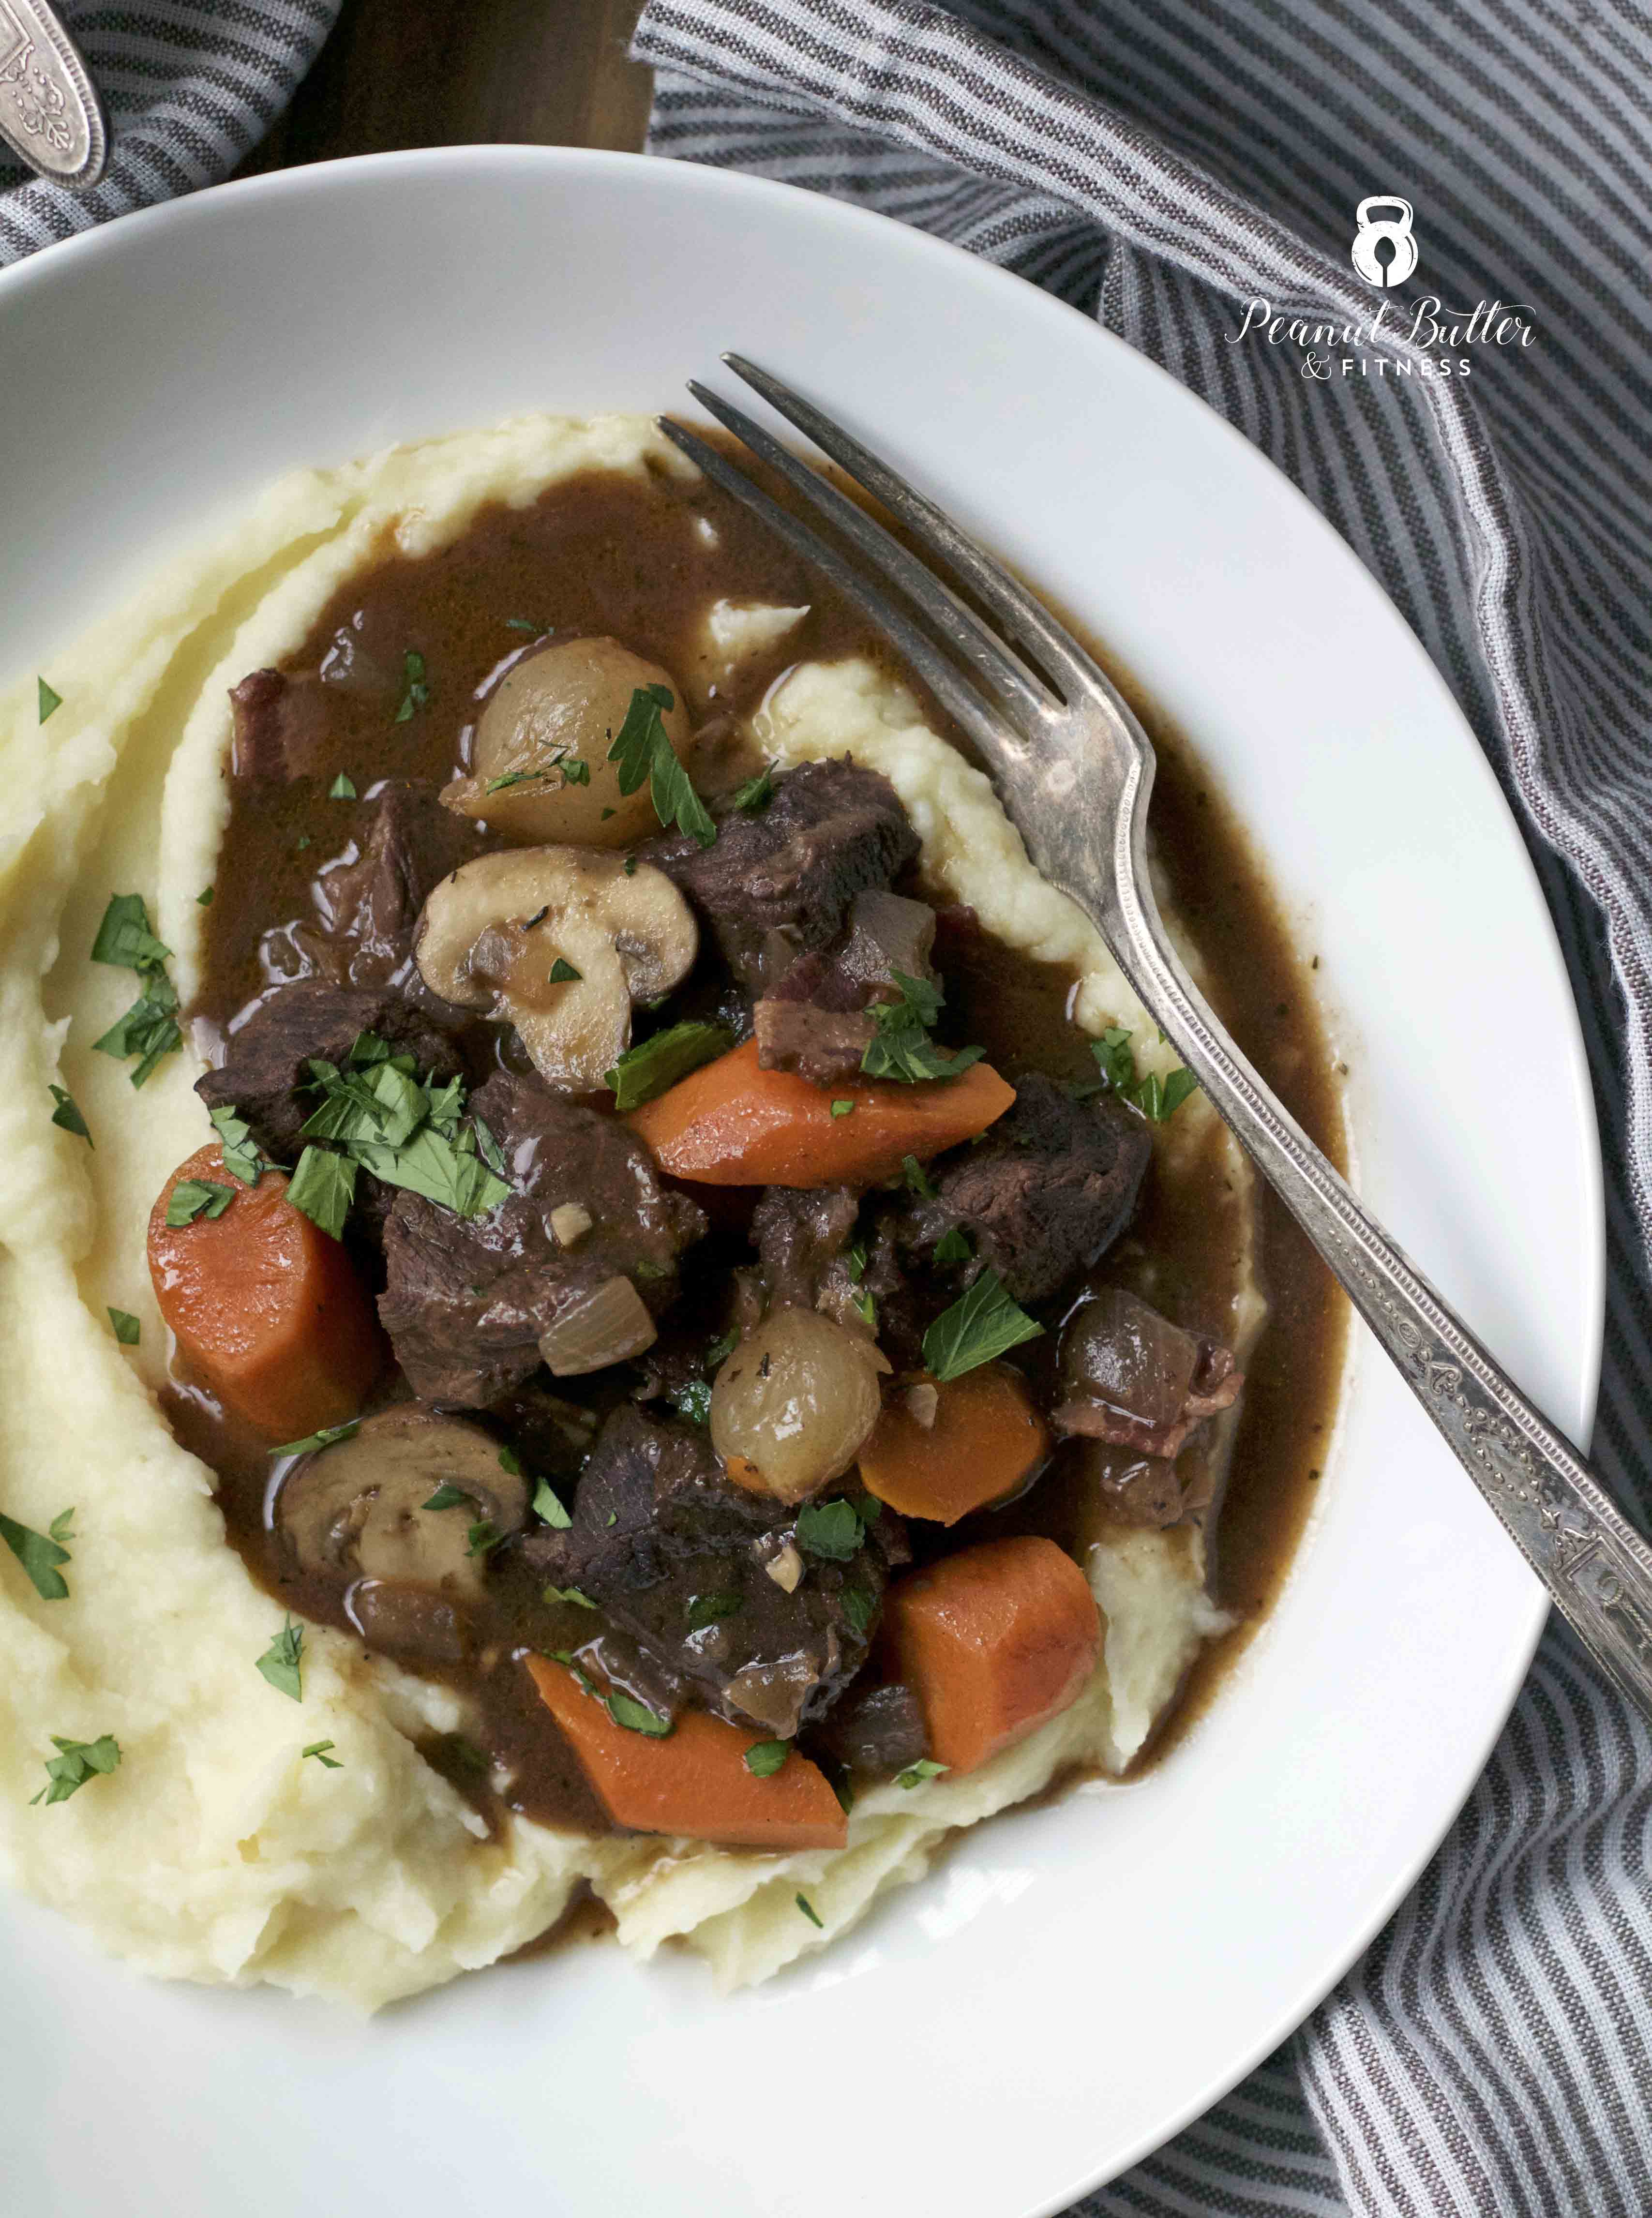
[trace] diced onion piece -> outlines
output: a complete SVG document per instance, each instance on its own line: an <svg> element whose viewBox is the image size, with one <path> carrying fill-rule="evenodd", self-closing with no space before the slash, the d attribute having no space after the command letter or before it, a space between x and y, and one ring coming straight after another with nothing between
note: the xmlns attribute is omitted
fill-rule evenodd
<svg viewBox="0 0 1652 2218"><path fill-rule="evenodd" d="M786 1504L801 1502L848 1468L880 1415L879 1373L890 1368L877 1349L814 1310L789 1307L780 1309L751 1329L721 1368L714 1385L710 1413L712 1444L727 1464L739 1468L740 1484L757 1485Z"/></svg>
<svg viewBox="0 0 1652 2218"><path fill-rule="evenodd" d="M607 1279L563 1312L539 1339L541 1355L554 1375L565 1377L589 1373L635 1356L651 1346L658 1335L655 1323L631 1279L618 1274Z"/></svg>
<svg viewBox="0 0 1652 2218"><path fill-rule="evenodd" d="M568 1201L551 1210L548 1219L551 1230L559 1245L566 1248L572 1247L591 1230L594 1221L589 1211L581 1204Z"/></svg>

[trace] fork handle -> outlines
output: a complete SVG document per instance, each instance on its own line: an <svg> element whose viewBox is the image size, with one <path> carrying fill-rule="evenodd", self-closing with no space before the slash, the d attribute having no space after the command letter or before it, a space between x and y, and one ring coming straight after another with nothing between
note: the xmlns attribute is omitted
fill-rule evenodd
<svg viewBox="0 0 1652 2218"><path fill-rule="evenodd" d="M1238 1140L1284 1200L1494 1512L1592 1653L1648 1715L1652 1717L1652 1549L1617 1509L1576 1451L1524 1395L1457 1315L1401 1251L1250 1066L1201 996L1174 952L1157 911L1147 871L1141 809L1122 811L1118 838L1135 851L1113 858L1111 881L1069 889L1102 931L1130 983Z"/></svg>

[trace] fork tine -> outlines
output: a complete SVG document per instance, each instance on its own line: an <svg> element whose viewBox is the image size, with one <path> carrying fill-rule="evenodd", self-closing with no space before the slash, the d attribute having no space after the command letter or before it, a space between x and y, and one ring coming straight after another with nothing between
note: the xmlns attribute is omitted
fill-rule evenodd
<svg viewBox="0 0 1652 2218"><path fill-rule="evenodd" d="M1006 750L1024 744L1003 716L992 710L925 633L882 592L870 584L810 524L778 505L725 456L685 427L664 416L657 419L659 429L713 481L752 511L802 558L820 571L885 634L949 715L973 739L988 762L1000 762Z"/></svg>
<svg viewBox="0 0 1652 2218"><path fill-rule="evenodd" d="M730 369L834 461L903 524L931 557L941 561L966 582L1005 633L1032 655L1070 696L1073 689L1092 697L1098 690L1111 700L1111 688L1091 657L1005 567L882 460L783 381L737 353L727 352L721 357Z"/></svg>
<svg viewBox="0 0 1652 2218"><path fill-rule="evenodd" d="M883 527L837 487L777 442L744 412L696 381L689 381L689 390L707 411L781 476L912 600L986 685L1031 726L1058 703L1040 678L1034 680L999 635Z"/></svg>

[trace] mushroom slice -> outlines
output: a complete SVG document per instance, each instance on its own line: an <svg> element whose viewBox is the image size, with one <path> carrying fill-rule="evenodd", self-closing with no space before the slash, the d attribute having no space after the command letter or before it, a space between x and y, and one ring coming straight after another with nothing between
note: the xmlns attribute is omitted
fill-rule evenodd
<svg viewBox="0 0 1652 2218"><path fill-rule="evenodd" d="M426 901L416 932L414 957L430 990L463 1007L486 1010L514 1024L537 1070L552 1085L573 1094L596 1091L630 1039L632 1004L655 1001L671 991L691 969L697 950L697 928L684 896L660 870L599 850L566 846L491 852L462 866L436 885Z"/></svg>
<svg viewBox="0 0 1652 2218"><path fill-rule="evenodd" d="M485 1522L499 1536L519 1530L527 1520L526 1482L504 1467L498 1442L478 1428L414 1403L397 1405L365 1421L353 1435L301 1459L285 1479L275 1501L275 1521L304 1571L349 1588L360 1580L432 1590L459 1602L480 1594L486 1571L486 1551L471 1549L472 1527ZM430 1502L445 1486L465 1497L449 1507L431 1509Z"/></svg>
<svg viewBox="0 0 1652 2218"><path fill-rule="evenodd" d="M475 731L470 773L443 788L442 803L456 813L484 820L506 839L572 841L618 850L658 828L647 788L623 795L608 752L639 690L660 689L670 702L662 711L662 728L679 757L689 744L690 728L676 682L666 671L609 637L593 636L543 643L515 660L482 709Z"/></svg>

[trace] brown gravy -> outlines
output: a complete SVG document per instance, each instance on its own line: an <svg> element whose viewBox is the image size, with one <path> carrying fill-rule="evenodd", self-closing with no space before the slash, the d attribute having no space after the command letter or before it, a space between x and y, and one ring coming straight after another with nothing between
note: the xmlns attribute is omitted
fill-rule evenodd
<svg viewBox="0 0 1652 2218"><path fill-rule="evenodd" d="M810 606L804 623L708 713L748 709L788 663L857 654L893 662L859 617L732 503L707 485L685 487L663 474L649 483L596 474L554 487L528 507L486 510L451 548L415 561L388 548L325 610L286 667L312 678L344 628L373 662L398 672L409 649L423 656L431 697L418 716L392 723L380 697L337 689L328 703L337 758L362 799L387 776L445 780L463 767L479 697L541 623L566 634L607 633L679 671L690 661L690 636L715 597ZM1271 1193L1260 1196L1260 1269L1272 1310L1251 1363L1213 1563L1216 1596L1241 1620L1196 1664L1170 1732L1203 1705L1277 1593L1313 1500L1333 1418L1345 1339L1345 1306L1325 1271ZM1160 758L1152 833L1176 900L1205 957L1216 1007L1289 1109L1336 1161L1344 1152L1340 1105L1329 1050L1305 971L1244 833L1176 734L1143 708ZM355 808L314 778L237 797L225 839L208 924L205 984L192 1014L208 1039L270 982L259 949L271 926L312 914L312 882L328 861L350 854ZM1092 1073L1086 1045L1067 1019L1073 981L1063 971L990 946L962 969L949 965L949 1015L1008 1077L1035 1066L1058 1078ZM1130 1239L1154 1260L1158 1299L1185 1326L1222 1332L1222 1231L1233 1204L1216 1159L1202 1176L1155 1182ZM267 1521L269 1451L230 1427L207 1397L185 1387L170 1397L178 1434L216 1470L229 1533L255 1577L297 1613L340 1621L331 1602L282 1580ZM517 1774L510 1805L548 1821L602 1831L608 1823L519 1670L493 1670L480 1693L492 1746ZM1042 1485L1006 1511L975 1521L985 1531L1012 1525L1071 1537L1073 1509L1057 1486ZM425 1752L495 1823L503 1823L477 1750L452 1736Z"/></svg>

